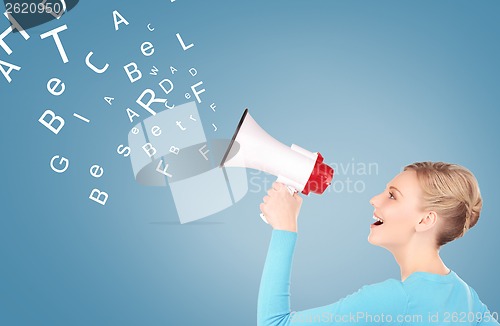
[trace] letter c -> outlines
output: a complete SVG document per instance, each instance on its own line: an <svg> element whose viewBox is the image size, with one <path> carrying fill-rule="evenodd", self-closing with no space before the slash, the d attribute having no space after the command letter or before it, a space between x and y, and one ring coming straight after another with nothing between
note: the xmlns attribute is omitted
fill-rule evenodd
<svg viewBox="0 0 500 326"><path fill-rule="evenodd" d="M98 68L90 62L90 59L93 54L93 53L91 50L86 57L85 62L87 66L95 72L99 74L101 74L105 72L108 69L109 65L107 62L104 67L100 69Z"/></svg>

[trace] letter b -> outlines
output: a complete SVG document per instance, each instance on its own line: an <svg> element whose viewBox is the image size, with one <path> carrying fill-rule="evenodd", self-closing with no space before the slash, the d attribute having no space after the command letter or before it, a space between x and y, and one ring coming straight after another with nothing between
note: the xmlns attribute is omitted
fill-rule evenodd
<svg viewBox="0 0 500 326"><path fill-rule="evenodd" d="M50 130L55 134L58 134L61 129L63 128L64 124L64 119L59 116L56 116L54 112L50 110L46 110L39 119L38 121L48 128ZM52 117L50 121L48 123L45 119L45 118L48 114ZM53 124L56 119L59 123L59 125L55 128Z"/></svg>
<svg viewBox="0 0 500 326"><path fill-rule="evenodd" d="M141 147L143 148L143 149L150 158L154 156L155 155L157 151L156 150L152 145L151 143L147 143Z"/></svg>
<svg viewBox="0 0 500 326"><path fill-rule="evenodd" d="M142 74L137 65L133 62L132 62L127 65L123 67L128 76L128 77L132 84L133 83L136 81L141 79L142 78ZM132 70L128 69L133 66ZM136 77L133 76L133 74L136 74Z"/></svg>
<svg viewBox="0 0 500 326"><path fill-rule="evenodd" d="M108 194L105 192L98 189L94 188L91 193L89 197L89 199L90 199L104 206L105 205L108 198Z"/></svg>

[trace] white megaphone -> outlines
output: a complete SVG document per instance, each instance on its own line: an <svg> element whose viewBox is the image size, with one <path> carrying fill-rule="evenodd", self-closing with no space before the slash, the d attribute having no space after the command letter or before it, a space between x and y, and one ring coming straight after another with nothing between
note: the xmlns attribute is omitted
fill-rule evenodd
<svg viewBox="0 0 500 326"><path fill-rule="evenodd" d="M266 172L278 177L277 181L286 185L291 193L300 192L307 195L311 192L322 194L331 183L334 172L331 167L323 163L323 158L320 153L313 153L294 144L289 147L278 141L261 128L245 109L220 165L222 167L239 167L250 168ZM267 223L265 217L261 214L262 219Z"/></svg>

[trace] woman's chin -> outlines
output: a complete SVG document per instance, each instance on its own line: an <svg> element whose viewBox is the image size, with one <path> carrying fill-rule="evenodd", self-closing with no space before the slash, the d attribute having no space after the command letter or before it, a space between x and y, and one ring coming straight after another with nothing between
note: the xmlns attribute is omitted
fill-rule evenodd
<svg viewBox="0 0 500 326"><path fill-rule="evenodd" d="M370 233L367 239L369 243L375 246L379 246L382 247L382 246L379 238L371 232Z"/></svg>
<svg viewBox="0 0 500 326"><path fill-rule="evenodd" d="M374 237L371 233L368 237L368 242L372 245L389 250L390 252L391 250L389 249L393 247L394 246L386 242L382 241L375 236Z"/></svg>

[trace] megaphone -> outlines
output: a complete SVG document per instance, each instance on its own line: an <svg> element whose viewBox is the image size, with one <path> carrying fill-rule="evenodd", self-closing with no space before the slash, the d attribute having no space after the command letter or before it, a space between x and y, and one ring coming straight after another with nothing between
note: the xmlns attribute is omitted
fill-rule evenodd
<svg viewBox="0 0 500 326"><path fill-rule="evenodd" d="M319 194L323 193L331 183L335 171L323 161L323 156L319 153L314 153L294 144L289 147L275 139L259 126L246 108L220 164L221 167L239 167L255 169L277 176L277 181L286 185L291 193L300 192L307 195L311 192ZM261 215L266 223L265 218Z"/></svg>

